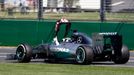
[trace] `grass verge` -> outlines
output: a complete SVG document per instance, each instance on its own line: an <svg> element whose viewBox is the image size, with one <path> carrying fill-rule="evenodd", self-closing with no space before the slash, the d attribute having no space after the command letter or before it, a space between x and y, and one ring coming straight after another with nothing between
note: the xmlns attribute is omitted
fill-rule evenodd
<svg viewBox="0 0 134 75"><path fill-rule="evenodd" d="M58 20L56 19L62 19L60 18L64 17L70 20L77 20L92 21L98 21L100 20L100 16L99 12L79 12L75 13L44 13L43 19L47 19L51 20L51 19L53 20L54 19ZM134 14L132 13L106 13L106 14L105 16L107 21L118 21L133 22L134 20ZM22 14L19 12L12 13L14 14L11 16L7 14L9 13L5 12L0 12L0 18L10 18L14 19L12 18L17 19L37 19L37 14L39 14L35 12L31 12L27 14Z"/></svg>
<svg viewBox="0 0 134 75"><path fill-rule="evenodd" d="M10 63L1 63L0 66L0 75L133 75L134 73L134 68L130 67L132 68L124 67L104 67L100 66L86 65L80 65L64 64L38 64L32 63L28 64L24 63L26 64Z"/></svg>

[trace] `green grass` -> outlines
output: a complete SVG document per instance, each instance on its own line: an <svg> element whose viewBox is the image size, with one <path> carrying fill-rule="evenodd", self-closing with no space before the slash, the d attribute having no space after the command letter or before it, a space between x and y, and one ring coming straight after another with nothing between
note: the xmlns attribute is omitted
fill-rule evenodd
<svg viewBox="0 0 134 75"><path fill-rule="evenodd" d="M86 65L80 65L64 64L39 64L39 63L37 64L33 63L35 64L31 63L29 64L25 64L9 63L1 63L0 66L0 75L133 75L134 73L134 68L120 67L104 67L100 66Z"/></svg>
<svg viewBox="0 0 134 75"><path fill-rule="evenodd" d="M100 20L99 12L79 12L77 13L44 13L43 16L44 14L43 18L46 19L56 19L56 20L61 18L64 17L70 20L81 20L92 21L92 20L96 21ZM106 20L113 21L133 21L134 23L134 13L106 13ZM30 13L26 15L22 15L22 14L18 12L13 14L13 16L9 16L7 12L0 12L0 18L8 18L23 19L37 19L37 13Z"/></svg>
<svg viewBox="0 0 134 75"><path fill-rule="evenodd" d="M44 16L45 19L59 19L63 17L64 17L70 20L99 20L99 13L97 12L90 13L92 12L88 13L90 12L86 13L64 13L60 14L50 13L46 13Z"/></svg>

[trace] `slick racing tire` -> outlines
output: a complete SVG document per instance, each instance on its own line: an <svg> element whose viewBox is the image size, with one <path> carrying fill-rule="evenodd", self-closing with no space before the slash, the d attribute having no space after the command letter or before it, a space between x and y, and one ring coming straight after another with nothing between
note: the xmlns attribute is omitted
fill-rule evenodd
<svg viewBox="0 0 134 75"><path fill-rule="evenodd" d="M127 47L128 46L124 46L123 44L121 51L121 55L118 55L114 56L114 60L113 60L115 64L124 64L128 62L130 55L129 51Z"/></svg>
<svg viewBox="0 0 134 75"><path fill-rule="evenodd" d="M76 62L79 64L86 64L84 65L89 64L93 61L94 53L93 55L93 50L88 46L82 45L84 46L79 46L76 51Z"/></svg>
<svg viewBox="0 0 134 75"><path fill-rule="evenodd" d="M26 63L30 62L32 55L32 50L31 46L30 46L27 44L21 44L17 47L16 54L16 55L18 62L22 63Z"/></svg>

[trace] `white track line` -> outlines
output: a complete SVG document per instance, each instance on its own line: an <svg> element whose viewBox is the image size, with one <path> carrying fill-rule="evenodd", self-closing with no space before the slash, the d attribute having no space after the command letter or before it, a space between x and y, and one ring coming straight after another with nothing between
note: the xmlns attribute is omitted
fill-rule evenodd
<svg viewBox="0 0 134 75"><path fill-rule="evenodd" d="M12 54L16 54L14 53L0 53L0 55Z"/></svg>

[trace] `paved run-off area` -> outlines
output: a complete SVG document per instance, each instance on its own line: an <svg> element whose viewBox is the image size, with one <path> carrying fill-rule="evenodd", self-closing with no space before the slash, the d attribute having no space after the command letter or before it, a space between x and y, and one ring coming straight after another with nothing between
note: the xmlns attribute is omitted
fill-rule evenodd
<svg viewBox="0 0 134 75"><path fill-rule="evenodd" d="M14 60L7 60L7 55L11 54L15 54L16 48L17 47L0 47L0 63L15 63L18 61ZM119 67L117 66L126 67L134 67L134 51L130 51L130 58L128 62L129 63L123 64L115 64L112 62L107 61L105 62L94 62L90 65L104 66L112 66ZM31 63L44 63L45 64L44 60L42 59L35 59L30 62Z"/></svg>

